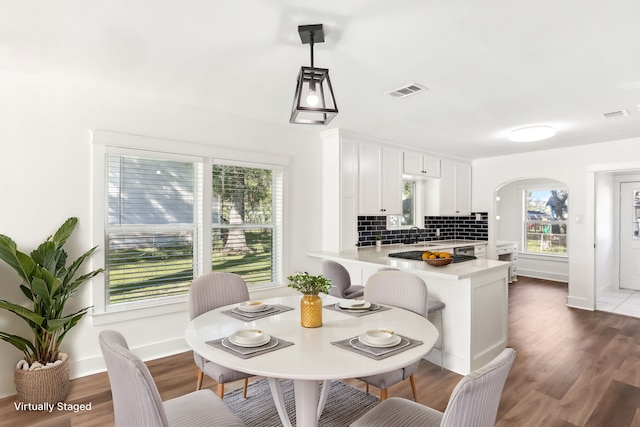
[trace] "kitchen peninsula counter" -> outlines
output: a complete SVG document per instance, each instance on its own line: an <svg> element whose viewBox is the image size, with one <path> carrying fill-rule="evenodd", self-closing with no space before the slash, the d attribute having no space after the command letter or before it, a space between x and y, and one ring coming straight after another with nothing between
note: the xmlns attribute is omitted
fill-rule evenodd
<svg viewBox="0 0 640 427"><path fill-rule="evenodd" d="M382 268L394 268L418 275L426 282L430 298L436 298L444 302L446 306L442 313L442 323L437 314L429 317L436 326L442 335L444 349L443 355L444 367L460 374L465 375L487 363L496 356L507 346L508 334L508 274L509 262L482 259L460 262L438 267L429 265L422 261L402 259L387 256L392 252L415 250L440 250L435 247L424 248L408 245L388 245L381 248L372 247L336 252L313 251L307 254L316 258L333 260L345 266L349 273L353 284L366 284L366 279ZM436 364L440 364L440 350L434 349L426 358Z"/></svg>
<svg viewBox="0 0 640 427"><path fill-rule="evenodd" d="M406 245L388 245L381 248L370 247L338 252L340 253L318 251L309 253L310 256L320 258L333 260L338 262L361 263L369 265L376 265L380 268L390 267L422 274L429 276L456 280L468 278L478 274L494 270L501 270L508 269L510 262L482 259L478 259L451 264L444 266L432 266L422 261L411 260L399 258L389 257L389 253L419 250L425 250L436 251L440 250L438 246L431 246L427 247ZM451 248L451 245L441 245L442 248Z"/></svg>

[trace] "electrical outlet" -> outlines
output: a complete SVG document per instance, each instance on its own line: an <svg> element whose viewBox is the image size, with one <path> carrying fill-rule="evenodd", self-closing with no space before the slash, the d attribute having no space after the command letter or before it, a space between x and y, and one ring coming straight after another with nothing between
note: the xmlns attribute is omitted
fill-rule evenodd
<svg viewBox="0 0 640 427"><path fill-rule="evenodd" d="M482 219L482 214L480 213L476 213L475 216L476 221L481 221Z"/></svg>
<svg viewBox="0 0 640 427"><path fill-rule="evenodd" d="M440 235L440 230L438 227L436 230L435 228L436 236L439 237Z"/></svg>

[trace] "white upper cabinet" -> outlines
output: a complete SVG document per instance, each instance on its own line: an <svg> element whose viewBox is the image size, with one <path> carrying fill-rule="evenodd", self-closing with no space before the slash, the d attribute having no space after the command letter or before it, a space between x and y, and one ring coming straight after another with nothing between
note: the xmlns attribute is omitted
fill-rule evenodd
<svg viewBox="0 0 640 427"><path fill-rule="evenodd" d="M471 165L467 163L452 161L453 160L442 159L441 164L441 176L439 184L440 198L439 215L469 215L471 212Z"/></svg>
<svg viewBox="0 0 640 427"><path fill-rule="evenodd" d="M402 150L373 143L360 141L359 146L359 214L364 215L397 215L402 213Z"/></svg>
<svg viewBox="0 0 640 427"><path fill-rule="evenodd" d="M436 178L439 178L441 174L440 167L440 159L429 155L425 155L417 152L405 151L403 154L403 170L404 174Z"/></svg>

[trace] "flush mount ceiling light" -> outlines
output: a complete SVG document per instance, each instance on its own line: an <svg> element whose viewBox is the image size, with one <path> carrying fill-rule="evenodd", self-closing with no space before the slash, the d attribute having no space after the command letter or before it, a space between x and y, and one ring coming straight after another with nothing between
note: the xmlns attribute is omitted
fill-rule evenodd
<svg viewBox="0 0 640 427"><path fill-rule="evenodd" d="M540 125L538 126L532 126L516 129L510 132L508 139L513 142L533 142L543 140L552 137L557 133L553 127L544 125Z"/></svg>
<svg viewBox="0 0 640 427"><path fill-rule="evenodd" d="M297 79L297 83L290 120L290 123L303 124L315 124L326 125L337 115L338 111L329 75L328 69L314 67L314 43L324 43L324 33L322 24L298 26L298 30L302 43L310 45L311 61L311 67L302 66Z"/></svg>

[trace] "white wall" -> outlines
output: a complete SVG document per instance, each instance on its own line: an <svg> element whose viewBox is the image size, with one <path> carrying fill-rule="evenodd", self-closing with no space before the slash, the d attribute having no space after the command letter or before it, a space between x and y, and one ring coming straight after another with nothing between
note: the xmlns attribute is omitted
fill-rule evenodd
<svg viewBox="0 0 640 427"><path fill-rule="evenodd" d="M514 180L544 177L566 183L571 199L571 212L568 230L569 276L569 292L567 303L571 306L592 310L594 306L594 286L595 172L602 171L640 169L640 151L637 147L640 142L640 138L629 139L562 149L540 151L524 154L480 159L473 161L473 211L488 211L490 220L495 217L494 191L502 185ZM490 247L495 243L495 223L489 223ZM581 224L576 222L579 216L582 220Z"/></svg>
<svg viewBox="0 0 640 427"><path fill-rule="evenodd" d="M101 87L94 82L82 81L78 78L2 72L0 76L0 226L0 233L11 236L21 249L29 251L51 234L69 216L79 217L79 226L69 243L70 255L77 256L92 245L91 128L170 139L189 142L286 155L290 158L287 201L285 216L285 276L296 270L319 271L319 263L306 256L307 248L320 247L321 145L317 130L288 125L288 111L283 111L283 126L275 126L172 103L152 95L140 96L122 92L116 87ZM145 359L153 358L187 349L182 336L188 320L187 311L173 314L94 327L88 315L67 337L62 348L71 354L72 377L104 369L96 335L103 329L116 329L124 333L132 347ZM6 342L0 340L0 397L15 393L13 382L13 369L21 354ZM28 303L18 289L19 277L5 264L0 263L0 299ZM0 312L0 330L16 333L26 331L20 322L5 312ZM92 305L90 287L86 286L71 303L73 308Z"/></svg>

